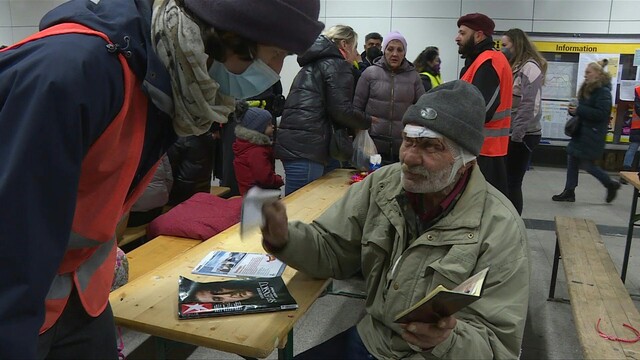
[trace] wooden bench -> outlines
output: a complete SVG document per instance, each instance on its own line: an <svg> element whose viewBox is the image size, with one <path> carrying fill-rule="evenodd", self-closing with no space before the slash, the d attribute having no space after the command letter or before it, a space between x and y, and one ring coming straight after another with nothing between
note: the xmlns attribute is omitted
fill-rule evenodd
<svg viewBox="0 0 640 360"><path fill-rule="evenodd" d="M161 235L149 241L126 254L129 264L129 282L150 271L178 256L202 242L201 240L182 238L178 237Z"/></svg>
<svg viewBox="0 0 640 360"><path fill-rule="evenodd" d="M554 297L559 261L561 257L563 266L575 324L584 359L609 359L640 358L640 342L630 343L609 340L601 337L596 329L596 325L600 320L600 330L607 335L625 339L635 339L635 334L629 329L625 328L622 324L628 324L640 330L640 314L628 293L593 221L559 216L555 218L557 236L549 295L549 300L559 300Z"/></svg>

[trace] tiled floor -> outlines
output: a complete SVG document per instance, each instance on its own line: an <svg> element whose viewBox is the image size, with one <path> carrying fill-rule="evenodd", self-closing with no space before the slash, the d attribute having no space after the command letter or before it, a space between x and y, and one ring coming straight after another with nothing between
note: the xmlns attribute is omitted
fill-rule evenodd
<svg viewBox="0 0 640 360"><path fill-rule="evenodd" d="M523 216L527 225L532 267L531 289L528 319L522 353L522 359L576 359L582 357L569 304L547 301L555 241L553 219L557 214L593 219L598 226L617 269L621 268L633 187L628 185L622 187L616 200L610 204L604 203L605 189L596 179L585 173L581 173L575 203L555 203L550 200L552 195L561 192L565 178L565 169L535 167L526 174L523 188L525 200ZM363 312L363 301L342 296L326 295L316 301L312 308L299 322L294 329L294 353L298 353L321 342L355 324ZM123 338L128 359L156 359L154 343L145 335L123 329ZM208 349L189 346L176 346L168 354L168 358L185 359L240 359L239 356ZM640 264L638 244L633 244L631 252L626 284L630 294L639 294L640 277L638 273ZM336 281L336 288L362 288L362 280ZM567 297L563 273L559 272L556 297ZM277 351L268 358L277 359Z"/></svg>

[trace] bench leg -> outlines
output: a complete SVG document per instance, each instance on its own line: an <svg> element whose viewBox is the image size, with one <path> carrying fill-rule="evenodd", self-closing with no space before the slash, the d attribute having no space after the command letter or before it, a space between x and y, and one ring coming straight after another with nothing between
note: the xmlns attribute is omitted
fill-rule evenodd
<svg viewBox="0 0 640 360"><path fill-rule="evenodd" d="M287 343L283 349L278 349L278 359L281 360L289 360L293 359L293 329L289 331L287 339Z"/></svg>
<svg viewBox="0 0 640 360"><path fill-rule="evenodd" d="M554 255L554 259L553 263L551 280L549 294L549 299L554 299L557 276L558 269L560 256L559 243L557 238L556 241Z"/></svg>
<svg viewBox="0 0 640 360"><path fill-rule="evenodd" d="M634 187L634 190L630 214L629 223L624 255L623 259L623 263L621 273L621 278L623 283L625 282L630 252L635 223L638 195L639 197L639 190Z"/></svg>

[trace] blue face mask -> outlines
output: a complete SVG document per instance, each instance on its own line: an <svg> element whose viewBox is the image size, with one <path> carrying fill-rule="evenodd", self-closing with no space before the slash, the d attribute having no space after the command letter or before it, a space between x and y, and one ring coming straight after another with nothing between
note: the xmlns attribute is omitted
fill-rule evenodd
<svg viewBox="0 0 640 360"><path fill-rule="evenodd" d="M247 99L259 95L268 89L280 80L280 76L260 59L252 62L250 66L241 74L235 74L230 72L221 62L215 61L209 70L209 74L219 85L219 91L224 94L231 96L237 99Z"/></svg>

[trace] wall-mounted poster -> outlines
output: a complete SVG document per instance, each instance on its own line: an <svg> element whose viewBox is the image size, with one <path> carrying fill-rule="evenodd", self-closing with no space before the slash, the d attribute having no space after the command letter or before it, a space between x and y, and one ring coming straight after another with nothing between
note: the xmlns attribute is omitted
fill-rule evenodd
<svg viewBox="0 0 640 360"><path fill-rule="evenodd" d="M542 138L559 139L570 139L564 133L565 122L569 119L567 109L569 102L567 101L556 101L542 100Z"/></svg>
<svg viewBox="0 0 640 360"><path fill-rule="evenodd" d="M578 67L578 63L562 62L557 62L549 61L547 64L547 70L542 90L542 98L552 100L569 100L575 96L576 92L576 86L577 82L576 77Z"/></svg>

